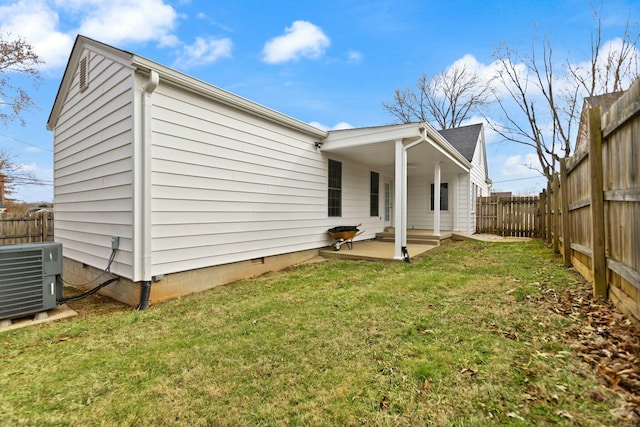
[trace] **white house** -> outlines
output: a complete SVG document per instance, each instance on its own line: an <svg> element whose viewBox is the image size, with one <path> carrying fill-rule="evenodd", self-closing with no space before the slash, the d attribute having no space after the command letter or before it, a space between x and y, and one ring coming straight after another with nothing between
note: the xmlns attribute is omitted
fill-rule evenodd
<svg viewBox="0 0 640 427"><path fill-rule="evenodd" d="M426 123L395 125L326 132L315 127L134 54L79 36L76 40L46 127L54 132L54 159L55 239L63 244L65 258L64 275L67 280L82 281L105 268L112 252L112 241L117 238L117 252L110 270L121 278L113 287L105 288L105 293L130 305L150 296L153 302L304 261L332 242L326 230L337 225L364 224L361 239L371 239L386 227L396 227L396 257L401 260L407 227L433 229L435 234L445 230L474 233L474 196L489 194L489 183L481 124L438 132Z"/></svg>

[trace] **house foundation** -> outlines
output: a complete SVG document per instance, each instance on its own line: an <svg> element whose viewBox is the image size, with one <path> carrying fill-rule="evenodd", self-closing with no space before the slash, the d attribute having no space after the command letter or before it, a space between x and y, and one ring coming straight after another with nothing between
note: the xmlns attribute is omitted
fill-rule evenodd
<svg viewBox="0 0 640 427"><path fill-rule="evenodd" d="M256 277L266 273L278 271L304 262L318 256L318 249L313 249L244 261L169 274L154 278L151 285L150 304L157 303L202 291L241 280ZM103 271L68 258L64 258L63 269L63 275L65 282L86 290L95 287L109 278L106 274L90 284L82 285L100 275ZM121 277L118 281L100 290L100 294L132 306L137 306L140 301L141 284Z"/></svg>

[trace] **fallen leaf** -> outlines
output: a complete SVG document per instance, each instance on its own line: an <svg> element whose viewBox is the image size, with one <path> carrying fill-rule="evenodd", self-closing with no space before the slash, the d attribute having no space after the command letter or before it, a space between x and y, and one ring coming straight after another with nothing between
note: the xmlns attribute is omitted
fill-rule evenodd
<svg viewBox="0 0 640 427"><path fill-rule="evenodd" d="M593 399L599 402L603 402L605 399L605 397L600 391L596 390L588 390L587 392L590 396Z"/></svg>
<svg viewBox="0 0 640 427"><path fill-rule="evenodd" d="M472 369L464 368L459 371L459 373L468 377L474 377L477 373L478 372Z"/></svg>
<svg viewBox="0 0 640 427"><path fill-rule="evenodd" d="M573 419L573 417L568 411L564 410L561 410L556 413L556 415L557 415L567 419Z"/></svg>
<svg viewBox="0 0 640 427"><path fill-rule="evenodd" d="M518 413L513 412L509 412L507 415L508 417L520 420L525 421L525 419L517 414Z"/></svg>
<svg viewBox="0 0 640 427"><path fill-rule="evenodd" d="M383 397L380 402L380 405L379 403L380 410L388 410L390 406L390 402L387 396L383 396Z"/></svg>

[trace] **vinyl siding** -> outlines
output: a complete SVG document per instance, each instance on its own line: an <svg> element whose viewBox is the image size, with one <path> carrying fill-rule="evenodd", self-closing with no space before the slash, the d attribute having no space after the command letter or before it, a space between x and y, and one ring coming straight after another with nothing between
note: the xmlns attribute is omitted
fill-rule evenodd
<svg viewBox="0 0 640 427"><path fill-rule="evenodd" d="M65 256L100 269L104 268L111 252L111 236L120 236L120 249L111 270L117 274L131 278L133 266L132 242L133 206L132 196L133 86L132 71L129 67L96 52L89 52L89 87L83 92L79 91L77 70L63 105L54 133L54 170L55 232L56 240L63 244Z"/></svg>
<svg viewBox="0 0 640 427"><path fill-rule="evenodd" d="M359 163L342 159L339 157L331 157L334 159L342 162L343 193L342 200L342 216L338 218L337 217L329 218L329 228L341 225L362 225L358 228L363 232L356 240L373 239L376 233L384 230L383 212L384 194L379 192L379 215L375 217L370 217L370 173L372 170L369 166ZM384 177L380 171L374 170L372 171L380 173L380 188L383 188ZM333 242L329 238L329 243Z"/></svg>
<svg viewBox="0 0 640 427"><path fill-rule="evenodd" d="M433 178L417 177L408 177L407 204L407 228L433 230L433 212L431 209L431 185L433 182ZM448 183L449 210L440 212L440 230L452 230L453 226L453 178L446 175L441 175L441 183Z"/></svg>
<svg viewBox="0 0 640 427"><path fill-rule="evenodd" d="M458 229L453 231L468 232L473 232L470 227L470 224L475 224L475 220L471 221L470 218L470 206L469 202L470 198L469 188L470 176L469 174L459 174L458 177Z"/></svg>
<svg viewBox="0 0 640 427"><path fill-rule="evenodd" d="M316 138L221 104L161 83L152 96L151 197L151 227L152 276L321 247L330 244L326 230L345 219L362 215L360 210L368 212L369 171L351 167L343 161L343 218L327 218L327 158L313 146Z"/></svg>
<svg viewBox="0 0 640 427"><path fill-rule="evenodd" d="M489 193L489 188L486 182L488 177L486 176L485 169L486 160L485 155L484 141L480 140L477 145L472 161L472 168L470 176L469 191L466 199L468 202L470 212L469 219L469 233L475 233L476 227L476 211L475 206L476 200L473 200L471 188L474 183L479 187L478 194L479 196L482 191L482 195L487 196Z"/></svg>

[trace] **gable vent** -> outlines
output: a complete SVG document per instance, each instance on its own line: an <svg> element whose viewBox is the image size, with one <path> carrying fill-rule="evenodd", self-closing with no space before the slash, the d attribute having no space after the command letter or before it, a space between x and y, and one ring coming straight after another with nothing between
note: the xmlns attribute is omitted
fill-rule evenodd
<svg viewBox="0 0 640 427"><path fill-rule="evenodd" d="M79 88L81 92L85 90L88 86L88 58L87 56L80 58L79 69L79 76L80 86Z"/></svg>

